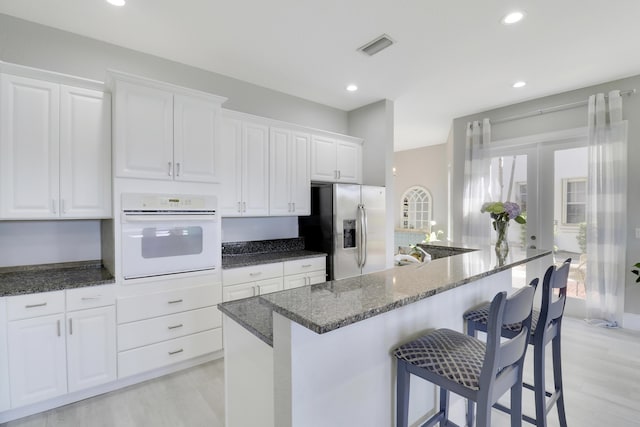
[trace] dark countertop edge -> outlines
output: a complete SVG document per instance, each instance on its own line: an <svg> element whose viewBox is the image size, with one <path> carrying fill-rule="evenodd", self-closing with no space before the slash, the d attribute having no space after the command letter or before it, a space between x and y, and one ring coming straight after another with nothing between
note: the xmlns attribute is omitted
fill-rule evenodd
<svg viewBox="0 0 640 427"><path fill-rule="evenodd" d="M0 286L0 297L7 297L32 294L103 285L114 284L116 280L106 268L105 268L100 260L91 260L87 261L80 261L60 263L4 267L0 268L0 280L3 274L14 275L23 273L29 275L39 274L45 276L50 273L57 274L61 272L76 272L80 273L84 271L93 270L100 271L104 277L83 278L72 281L69 280L57 283L53 282L48 283L44 286Z"/></svg>
<svg viewBox="0 0 640 427"><path fill-rule="evenodd" d="M551 254L550 250L543 253L539 254L511 263L506 266L495 268L489 271L466 278L460 281L444 285L437 289L404 298L404 299L385 306L369 310L357 315L323 325L319 325L308 320L261 297L258 297L273 309L272 310L318 334L323 334L357 322L363 320L379 315L412 303L446 291L469 283L476 280L493 275L511 268ZM245 325L244 321L241 325Z"/></svg>
<svg viewBox="0 0 640 427"><path fill-rule="evenodd" d="M33 294L65 290L69 289L73 289L103 285L115 284L115 280L114 278L108 279L85 282L81 282L69 284L69 283L58 285L54 285L49 287L45 290L21 289L13 289L10 291L0 291L0 297L9 297L13 296Z"/></svg>
<svg viewBox="0 0 640 427"><path fill-rule="evenodd" d="M231 269L250 266L267 264L301 259L318 257L323 256L327 257L327 254L323 252L317 252L305 250L298 251L286 251L265 253L228 255L223 256L223 258L228 257L227 259L246 259L246 261L235 262L231 265L222 263L222 270L226 270ZM258 259L262 256L274 256L274 258L262 260ZM275 254L282 254L280 257Z"/></svg>
<svg viewBox="0 0 640 427"><path fill-rule="evenodd" d="M273 347L273 337L266 336L259 332L256 328L252 327L249 323L237 316L231 311L226 309L225 303L221 303L217 305L218 310L219 310L232 319L266 344L271 347Z"/></svg>

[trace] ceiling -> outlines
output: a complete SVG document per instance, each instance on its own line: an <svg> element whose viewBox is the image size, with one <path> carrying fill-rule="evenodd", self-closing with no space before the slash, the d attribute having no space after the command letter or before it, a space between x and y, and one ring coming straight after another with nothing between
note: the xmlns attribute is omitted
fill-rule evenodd
<svg viewBox="0 0 640 427"><path fill-rule="evenodd" d="M640 74L640 56L636 51L640 33L640 0L401 0L397 1L381 0L128 0L124 7L118 8L99 0L0 0L0 13L14 16L205 69L348 111L381 99L392 99L395 104L395 151L446 142L453 118L538 97L633 75ZM355 50L384 32L397 43L371 58ZM522 22L508 27L499 23L502 17L516 8L527 13ZM517 80L525 80L528 84L519 90L511 87ZM345 90L348 83L356 83L360 90L352 93Z"/></svg>

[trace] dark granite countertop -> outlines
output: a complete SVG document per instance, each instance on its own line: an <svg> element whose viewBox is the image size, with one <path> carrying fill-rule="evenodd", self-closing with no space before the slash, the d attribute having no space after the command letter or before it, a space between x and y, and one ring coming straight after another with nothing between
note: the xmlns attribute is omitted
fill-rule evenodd
<svg viewBox="0 0 640 427"><path fill-rule="evenodd" d="M548 250L528 250L522 253L512 252L503 263L497 263L494 250L487 248L431 261L425 264L397 267L375 273L277 292L265 295L218 305L219 309L231 317L247 329L268 343L263 337L272 337L272 322L268 322L265 330L265 318L269 316L269 308L319 334L325 333L392 310L434 295L551 254ZM252 309L262 307L253 314Z"/></svg>
<svg viewBox="0 0 640 427"><path fill-rule="evenodd" d="M114 279L110 272L102 266L101 261L88 261L52 264L0 268L0 297L53 291L115 283Z"/></svg>
<svg viewBox="0 0 640 427"><path fill-rule="evenodd" d="M326 253L303 250L289 250L287 251L281 251L266 253L238 254L224 255L222 257L222 269L227 269L250 266L271 263L301 259L322 256L326 256Z"/></svg>

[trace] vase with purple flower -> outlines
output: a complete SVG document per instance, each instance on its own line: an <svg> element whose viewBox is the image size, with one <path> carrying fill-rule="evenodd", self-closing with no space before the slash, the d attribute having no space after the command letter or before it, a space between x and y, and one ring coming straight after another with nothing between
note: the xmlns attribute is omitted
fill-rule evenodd
<svg viewBox="0 0 640 427"><path fill-rule="evenodd" d="M512 202L487 202L482 205L481 212L488 212L493 220L493 227L497 234L495 249L499 264L503 265L509 251L508 234L510 220L513 220L520 224L525 224L526 220L522 215L521 207L516 203Z"/></svg>

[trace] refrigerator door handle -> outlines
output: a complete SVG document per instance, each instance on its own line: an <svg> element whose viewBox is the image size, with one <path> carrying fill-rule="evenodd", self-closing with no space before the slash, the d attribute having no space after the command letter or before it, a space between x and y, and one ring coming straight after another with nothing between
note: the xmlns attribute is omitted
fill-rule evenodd
<svg viewBox="0 0 640 427"><path fill-rule="evenodd" d="M362 254L362 258L361 267L365 266L367 261L368 229L368 225L366 207L363 205L361 205L362 219L362 246L361 250Z"/></svg>

